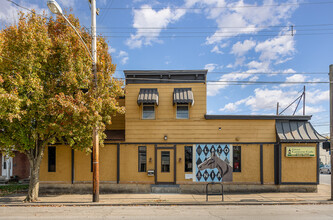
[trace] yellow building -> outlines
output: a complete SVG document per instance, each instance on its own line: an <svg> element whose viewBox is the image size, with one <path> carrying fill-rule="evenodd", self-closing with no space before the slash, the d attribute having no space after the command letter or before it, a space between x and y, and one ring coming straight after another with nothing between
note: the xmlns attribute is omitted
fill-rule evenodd
<svg viewBox="0 0 333 220"><path fill-rule="evenodd" d="M107 192L154 192L158 187L166 190L172 189L183 193L190 192L204 192L207 182L224 182L226 191L315 191L319 180L319 150L318 143L326 140L316 132L309 122L312 116L252 115L206 115L206 93L207 89L206 78L207 70L159 71L124 71L126 78L126 96L119 99L120 104L125 106L127 114L114 117L111 125L106 130L107 138L105 142L105 147L100 149L100 172L101 190ZM54 145L47 148L42 164L40 176L42 190L51 190L68 189L78 192L91 189L92 177L92 161L91 156L79 151L71 150L68 146Z"/></svg>

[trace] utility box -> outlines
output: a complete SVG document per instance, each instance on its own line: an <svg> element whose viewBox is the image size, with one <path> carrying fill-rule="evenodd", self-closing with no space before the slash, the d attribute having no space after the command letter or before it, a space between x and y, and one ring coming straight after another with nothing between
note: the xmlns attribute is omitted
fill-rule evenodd
<svg viewBox="0 0 333 220"><path fill-rule="evenodd" d="M149 175L147 176L154 176L154 170L148 170L147 174Z"/></svg>

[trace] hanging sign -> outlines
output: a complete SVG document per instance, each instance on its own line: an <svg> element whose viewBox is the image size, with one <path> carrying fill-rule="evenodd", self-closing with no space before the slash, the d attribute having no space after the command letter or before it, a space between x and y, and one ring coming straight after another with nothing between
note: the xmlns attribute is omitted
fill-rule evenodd
<svg viewBox="0 0 333 220"><path fill-rule="evenodd" d="M293 147L286 147L286 157L315 157L316 155L316 148L314 147L297 147L291 146Z"/></svg>

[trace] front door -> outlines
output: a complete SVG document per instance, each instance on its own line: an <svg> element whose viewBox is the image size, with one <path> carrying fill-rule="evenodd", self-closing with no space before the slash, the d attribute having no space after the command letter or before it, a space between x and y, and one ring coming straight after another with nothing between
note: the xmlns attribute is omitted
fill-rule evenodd
<svg viewBox="0 0 333 220"><path fill-rule="evenodd" d="M11 157L6 156L2 155L2 176L3 176L7 179L9 179L13 174L12 166L13 162L13 158Z"/></svg>
<svg viewBox="0 0 333 220"><path fill-rule="evenodd" d="M172 147L157 147L156 151L157 161L156 167L157 173L156 171L157 176L156 183L159 184L175 184L175 149Z"/></svg>

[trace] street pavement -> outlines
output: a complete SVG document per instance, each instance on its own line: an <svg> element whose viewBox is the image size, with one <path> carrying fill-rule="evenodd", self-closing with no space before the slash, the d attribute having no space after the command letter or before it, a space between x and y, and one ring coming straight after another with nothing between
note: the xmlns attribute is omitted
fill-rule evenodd
<svg viewBox="0 0 333 220"><path fill-rule="evenodd" d="M64 220L69 219L150 219L166 220L168 219L177 220L183 220L188 219L195 220L210 219L208 220L223 219L248 219L291 220L295 219L303 220L314 219L319 220L333 219L333 212L332 205L279 205L261 206L256 205L254 206L120 206L114 207L114 206L70 207L0 207L0 219L60 219Z"/></svg>

